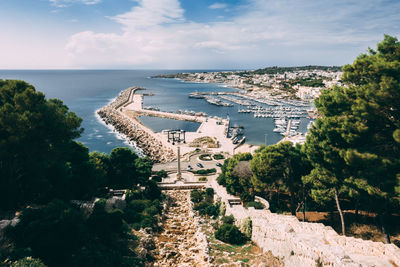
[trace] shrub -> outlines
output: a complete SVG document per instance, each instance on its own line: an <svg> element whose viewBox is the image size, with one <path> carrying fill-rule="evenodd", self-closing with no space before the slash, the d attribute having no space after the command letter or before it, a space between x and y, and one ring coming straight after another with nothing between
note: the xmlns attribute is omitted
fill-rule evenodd
<svg viewBox="0 0 400 267"><path fill-rule="evenodd" d="M252 233L252 221L250 217L247 217L243 222L240 228L240 229L248 239L251 239Z"/></svg>
<svg viewBox="0 0 400 267"><path fill-rule="evenodd" d="M197 180L202 181L208 181L207 177L203 177L205 176L201 177Z"/></svg>
<svg viewBox="0 0 400 267"><path fill-rule="evenodd" d="M161 182L162 181L162 177L158 176L159 175L154 175L153 177L152 175L152 180L156 182Z"/></svg>
<svg viewBox="0 0 400 267"><path fill-rule="evenodd" d="M46 265L39 259L37 259L29 257L25 257L25 258L19 260L12 263L11 266L12 267L46 267Z"/></svg>
<svg viewBox="0 0 400 267"><path fill-rule="evenodd" d="M214 194L214 189L212 188L206 188L205 194L208 196L213 196Z"/></svg>
<svg viewBox="0 0 400 267"><path fill-rule="evenodd" d="M215 160L218 160L226 158L221 154L214 154L213 157Z"/></svg>
<svg viewBox="0 0 400 267"><path fill-rule="evenodd" d="M234 225L230 224L223 224L215 233L215 237L219 240L224 242L236 245L240 245L244 244L247 240L246 236Z"/></svg>
<svg viewBox="0 0 400 267"><path fill-rule="evenodd" d="M263 204L259 202L254 202L254 201L252 202L248 202L246 205L246 207L254 207L256 209L263 209L265 208Z"/></svg>
<svg viewBox="0 0 400 267"><path fill-rule="evenodd" d="M214 206L213 201L214 190L211 188L207 188L207 189L202 191L196 190L197 189L191 191L191 200L194 204L194 210L198 210L200 215L206 215L215 217L219 215L220 209L220 202L217 202Z"/></svg>
<svg viewBox="0 0 400 267"><path fill-rule="evenodd" d="M217 179L217 181L219 185L224 185L222 186L226 185L225 175L221 174L220 174Z"/></svg>
<svg viewBox="0 0 400 267"><path fill-rule="evenodd" d="M212 154L203 154L199 156L199 159L205 161L211 161L212 160L211 155Z"/></svg>
<svg viewBox="0 0 400 267"><path fill-rule="evenodd" d="M195 189L191 191L191 201L194 203L199 203L203 200L203 196L201 192Z"/></svg>
<svg viewBox="0 0 400 267"><path fill-rule="evenodd" d="M215 173L216 171L216 169L214 168L210 169L201 169L193 172L196 174L204 175L212 173Z"/></svg>
<svg viewBox="0 0 400 267"><path fill-rule="evenodd" d="M127 209L130 210L134 210L136 212L141 212L145 210L145 209L151 205L151 201L149 200L141 200L137 199L139 200L132 200L128 205Z"/></svg>
<svg viewBox="0 0 400 267"><path fill-rule="evenodd" d="M225 202L220 202L220 210L219 215L224 216L226 212L226 206Z"/></svg>
<svg viewBox="0 0 400 267"><path fill-rule="evenodd" d="M224 225L225 224L234 224L235 220L234 216L232 215L228 216L223 216L221 219Z"/></svg>
<svg viewBox="0 0 400 267"><path fill-rule="evenodd" d="M246 191L245 191L241 193L240 196L241 200L244 202L253 202L254 200L254 193Z"/></svg>
<svg viewBox="0 0 400 267"><path fill-rule="evenodd" d="M156 175L162 178L167 178L168 176L167 172L165 170L161 170L157 172Z"/></svg>

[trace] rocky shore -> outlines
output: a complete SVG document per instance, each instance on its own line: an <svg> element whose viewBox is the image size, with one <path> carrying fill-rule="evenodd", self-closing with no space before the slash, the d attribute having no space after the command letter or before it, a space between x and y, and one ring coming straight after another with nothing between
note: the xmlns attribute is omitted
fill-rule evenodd
<svg viewBox="0 0 400 267"><path fill-rule="evenodd" d="M127 118L119 108L129 101L130 96L134 93L135 88L128 88L120 93L118 97L116 98L106 106L97 111L98 114L105 123L113 126L119 133L123 134L131 141L135 142L138 147L142 149L144 154L150 158L154 163L163 163L172 161L176 158L175 154L172 150L167 148L158 140L147 132L143 130L143 126L136 120Z"/></svg>

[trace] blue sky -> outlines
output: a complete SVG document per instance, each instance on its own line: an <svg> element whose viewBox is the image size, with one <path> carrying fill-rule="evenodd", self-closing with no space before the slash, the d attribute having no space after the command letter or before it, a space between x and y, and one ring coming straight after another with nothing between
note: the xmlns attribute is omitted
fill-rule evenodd
<svg viewBox="0 0 400 267"><path fill-rule="evenodd" d="M1 0L0 5L0 27L2 34L0 45L0 69L50 69L54 68L113 69L183 69L209 68L230 69L251 69L274 65L287 66L316 64L323 65L340 65L352 62L356 56L365 51L369 47L375 47L385 34L400 37L400 1L375 0L237 0L32 0Z"/></svg>

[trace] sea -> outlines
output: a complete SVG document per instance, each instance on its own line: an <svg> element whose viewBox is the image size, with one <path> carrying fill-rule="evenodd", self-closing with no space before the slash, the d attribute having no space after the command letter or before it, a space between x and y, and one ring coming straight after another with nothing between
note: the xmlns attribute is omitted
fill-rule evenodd
<svg viewBox="0 0 400 267"><path fill-rule="evenodd" d="M0 70L0 79L14 79L23 80L35 86L36 90L45 93L47 99L57 98L62 100L70 109L83 119L82 126L84 131L81 137L77 140L89 147L90 151L96 151L108 153L115 147L127 147L136 148L110 127L104 124L96 115L96 110L106 105L123 90L132 86L140 86L147 89L142 93L149 93L153 95L144 97L144 106L149 106L164 111L175 112L179 110L188 110L198 112L205 112L210 116L229 117L232 126L243 126L247 144L275 144L283 138L281 134L273 132L275 122L270 118L254 118L252 113L237 113L240 106L236 104L232 107L225 107L209 104L203 99L188 98L189 94L193 92L214 92L239 91L222 84L200 83L187 82L176 79L150 78L156 75L183 72L199 72L216 70ZM178 128L188 131L195 131L199 125L195 123L166 119L145 117L139 119L146 125L155 131ZM308 120L302 119L299 130L301 133L306 131Z"/></svg>

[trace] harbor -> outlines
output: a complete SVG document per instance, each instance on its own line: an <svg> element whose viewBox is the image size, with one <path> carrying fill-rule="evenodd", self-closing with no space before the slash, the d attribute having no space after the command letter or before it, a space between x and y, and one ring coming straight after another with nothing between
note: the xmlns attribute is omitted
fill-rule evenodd
<svg viewBox="0 0 400 267"><path fill-rule="evenodd" d="M145 94L137 92L146 89L138 87L131 87L119 93L121 94L106 106L99 110L98 113L105 122L112 125L137 144L149 158L156 162L168 162L173 161L176 157L176 152L178 145L183 156L198 149L206 149L211 152L225 152L230 154L234 154L236 149L240 147L240 151L245 151L247 147L245 143L246 138L243 133L243 127L233 126L231 128L229 117L225 119L217 116L209 116L204 112L196 112L188 110L179 110L175 112L171 112L161 111L157 108L142 105ZM142 117L154 117L198 123L200 124L196 131L185 131L181 129L166 129L157 132L152 130L139 119ZM205 143L198 140L207 140Z"/></svg>
<svg viewBox="0 0 400 267"><path fill-rule="evenodd" d="M304 136L302 132L299 131L299 127L301 123L301 119L313 120L317 116L313 113L313 109L310 102L292 99L286 99L270 96L266 96L265 93L255 92L247 93L249 92L196 92L189 94L189 98L205 99L209 104L229 106L235 104L239 106L237 110L238 113L253 114L253 118L257 119L264 118L272 118L275 127L272 131L285 137ZM235 141L238 141L236 137Z"/></svg>

